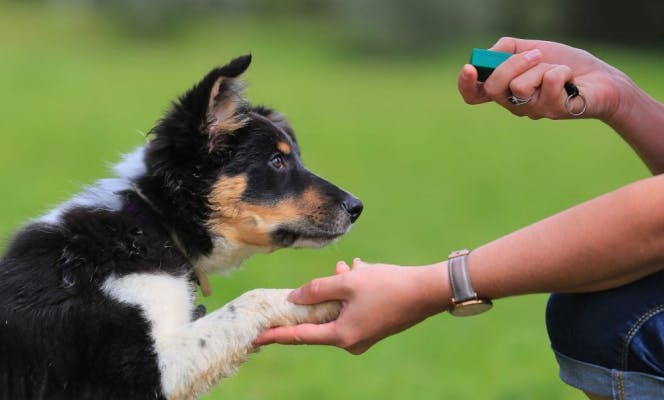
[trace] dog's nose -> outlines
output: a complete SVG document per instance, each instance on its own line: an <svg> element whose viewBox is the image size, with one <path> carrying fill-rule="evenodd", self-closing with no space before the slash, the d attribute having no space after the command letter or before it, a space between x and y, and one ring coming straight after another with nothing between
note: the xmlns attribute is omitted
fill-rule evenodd
<svg viewBox="0 0 664 400"><path fill-rule="evenodd" d="M350 196L342 202L342 206L347 213L349 214L351 223L354 223L359 217L363 210L363 206L362 202L358 199L354 197Z"/></svg>

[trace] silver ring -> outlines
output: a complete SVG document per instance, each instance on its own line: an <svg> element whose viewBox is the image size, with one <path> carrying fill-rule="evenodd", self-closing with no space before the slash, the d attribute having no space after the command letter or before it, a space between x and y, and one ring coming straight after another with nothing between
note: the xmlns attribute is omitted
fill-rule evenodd
<svg viewBox="0 0 664 400"><path fill-rule="evenodd" d="M584 96L580 94L575 94L577 95L568 95L564 103L564 107L569 114L575 117L582 116L580 115L584 114L587 108L587 102ZM583 101L583 105L580 110L581 111L573 111L572 107L570 103L571 99L576 98L578 97Z"/></svg>
<svg viewBox="0 0 664 400"><path fill-rule="evenodd" d="M514 95L510 95L507 99L514 105L518 106L527 104L532 100L533 96L533 95L530 96L526 98L521 98Z"/></svg>

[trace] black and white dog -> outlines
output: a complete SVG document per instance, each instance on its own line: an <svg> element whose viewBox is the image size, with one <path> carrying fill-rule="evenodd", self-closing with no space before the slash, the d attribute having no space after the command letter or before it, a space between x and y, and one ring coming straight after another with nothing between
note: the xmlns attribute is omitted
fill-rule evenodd
<svg viewBox="0 0 664 400"><path fill-rule="evenodd" d="M152 131L152 139L115 166L117 178L103 180L17 232L0 263L0 399L191 399L199 396L222 378L233 373L253 350L252 342L262 330L271 326L306 322L320 323L335 318L340 307L336 302L310 307L292 305L285 299L289 290L259 289L248 292L205 317L194 305L197 284L209 291L206 275L236 266L252 254L287 247L321 247L345 234L363 210L361 201L305 169L293 131L283 116L272 110L251 105L242 97L242 84L235 79L249 67L251 56L242 56L209 73L179 99Z"/></svg>

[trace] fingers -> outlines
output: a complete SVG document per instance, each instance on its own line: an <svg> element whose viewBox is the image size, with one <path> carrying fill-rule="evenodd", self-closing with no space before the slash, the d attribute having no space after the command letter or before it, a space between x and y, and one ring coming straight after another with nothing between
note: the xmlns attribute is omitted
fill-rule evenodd
<svg viewBox="0 0 664 400"><path fill-rule="evenodd" d="M539 49L534 49L523 53L515 54L495 69L491 76L487 80L484 85L484 89L486 93L491 99L504 105L504 99L509 96L508 89L510 83L513 79L539 64L543 55Z"/></svg>
<svg viewBox="0 0 664 400"><path fill-rule="evenodd" d="M343 300L347 292L345 284L345 274L341 273L333 276L314 279L308 283L290 293L287 299L293 303L306 305L320 303L333 300ZM344 270L347 266L342 265L339 269Z"/></svg>
<svg viewBox="0 0 664 400"><path fill-rule="evenodd" d="M531 97L531 101L526 104L520 105L514 105L510 104L504 105L512 112L517 115L527 116L533 119L546 118L557 119L564 118L569 116L564 106L566 95L564 88L565 83L572 80L572 70L567 66L561 65L541 64L509 82L509 89L515 96L525 98Z"/></svg>
<svg viewBox="0 0 664 400"><path fill-rule="evenodd" d="M319 325L309 324L271 328L261 333L253 343L254 348L272 344L293 345L329 345L339 347L354 355L358 355L367 351L375 342L375 340L366 340L355 342L350 342L346 345L342 338L339 337L338 328L333 327L332 323Z"/></svg>
<svg viewBox="0 0 664 400"><path fill-rule="evenodd" d="M527 98L535 94L542 84L542 79L546 71L551 69L552 65L541 63L523 73L513 79L509 83L509 91L514 95L521 98Z"/></svg>
<svg viewBox="0 0 664 400"><path fill-rule="evenodd" d="M275 343L280 344L315 344L334 345L338 343L338 339L332 323L318 325L314 324L303 324L292 326L284 326L269 329L261 333L253 343L256 347Z"/></svg>
<svg viewBox="0 0 664 400"><path fill-rule="evenodd" d="M343 261L338 261L335 268L335 275L339 275L347 272L350 271L350 267Z"/></svg>
<svg viewBox="0 0 664 400"><path fill-rule="evenodd" d="M484 84L484 91L489 98L517 115L538 119L543 117L557 119L569 117L564 105L566 94L564 90L565 83L573 80L573 71L569 66L546 63L542 62L542 52L536 48L515 55L511 57L498 67ZM504 38L496 44L504 49L514 45L516 39ZM514 104L507 99L513 95L521 99L528 99L527 103Z"/></svg>
<svg viewBox="0 0 664 400"><path fill-rule="evenodd" d="M354 258L353 261L352 265L352 269L356 270L357 269L364 268L369 266L372 265L368 263L363 261L359 258Z"/></svg>
<svg viewBox="0 0 664 400"><path fill-rule="evenodd" d="M338 261L335 267L335 271L333 276L314 279L301 287L291 292L288 297L288 300L294 303L307 305L320 303L333 300L344 300L349 293L344 274L351 271L351 267L343 261ZM359 258L355 258L352 265L352 269L356 269L363 268L369 265Z"/></svg>
<svg viewBox="0 0 664 400"><path fill-rule="evenodd" d="M534 49L541 45L542 41L534 40L529 40L521 39L510 37L501 37L490 49L490 50L507 52L516 54Z"/></svg>
<svg viewBox="0 0 664 400"><path fill-rule="evenodd" d="M563 106L566 95L564 88L565 82L571 82L573 78L573 71L568 66L562 65L557 65L545 72L542 78L540 101L543 106L547 107L548 113L542 111L542 116L553 118L561 116L553 114L557 113L567 113Z"/></svg>
<svg viewBox="0 0 664 400"><path fill-rule="evenodd" d="M540 63L542 59L542 51L536 47L540 41L529 41L512 38L502 38L491 48L494 50L515 53L494 71L489 79L482 85L477 85L477 71L471 64L464 65L458 77L458 88L465 102L469 104L479 104L493 100L503 105L507 105L506 100L510 94L507 89L512 79L526 72ZM517 96L525 98L533 94L533 87L528 95Z"/></svg>
<svg viewBox="0 0 664 400"><path fill-rule="evenodd" d="M459 90L467 104L476 104L493 101L501 105L516 115L527 116L533 119L546 118L556 119L569 118L576 115L571 111L567 110L565 104L567 97L564 87L565 82L574 82L574 77L582 75L580 71L584 68L588 69L588 55L581 51L558 43L536 40L528 40L509 37L502 37L490 49L515 54L499 66L495 70L483 85L477 85L476 72L472 70L472 66L464 66L459 76ZM570 100L569 110L585 110L586 97ZM569 65L558 65L559 61Z"/></svg>
<svg viewBox="0 0 664 400"><path fill-rule="evenodd" d="M468 104L478 104L487 102L491 100L485 93L482 85L479 85L477 80L478 76L477 70L471 64L465 64L460 72L458 79L458 89L464 100Z"/></svg>

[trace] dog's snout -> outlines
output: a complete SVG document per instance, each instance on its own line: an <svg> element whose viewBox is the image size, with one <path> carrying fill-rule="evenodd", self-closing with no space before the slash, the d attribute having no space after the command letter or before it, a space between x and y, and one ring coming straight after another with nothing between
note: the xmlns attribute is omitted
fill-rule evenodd
<svg viewBox="0 0 664 400"><path fill-rule="evenodd" d="M350 217L351 223L354 223L359 217L363 210L363 205L361 201L354 197L350 196L342 202L343 209L347 212Z"/></svg>

